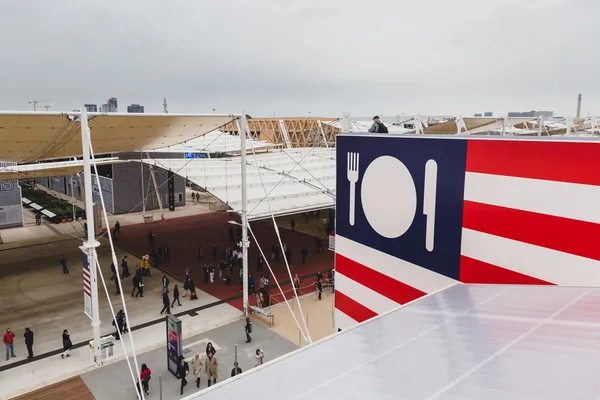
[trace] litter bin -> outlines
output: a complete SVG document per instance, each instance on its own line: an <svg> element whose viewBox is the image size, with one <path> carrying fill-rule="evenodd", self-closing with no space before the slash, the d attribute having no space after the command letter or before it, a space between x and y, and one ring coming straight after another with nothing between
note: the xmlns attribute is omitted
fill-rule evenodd
<svg viewBox="0 0 600 400"><path fill-rule="evenodd" d="M101 360L107 360L113 356L114 342L114 337L111 335L100 338L100 354ZM90 352L91 360L94 364L96 362L96 358L94 345L94 341L92 339L89 343Z"/></svg>

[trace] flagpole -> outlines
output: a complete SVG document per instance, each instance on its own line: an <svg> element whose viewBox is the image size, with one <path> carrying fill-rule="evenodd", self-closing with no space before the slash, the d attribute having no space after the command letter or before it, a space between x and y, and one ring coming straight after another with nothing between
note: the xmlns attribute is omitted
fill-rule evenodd
<svg viewBox="0 0 600 400"><path fill-rule="evenodd" d="M91 163L89 139L88 134L89 129L87 115L87 110L83 106L80 118L84 175L84 193L86 214L87 232L87 241L83 242L82 250L87 256L87 261L90 274L91 310L91 315L89 315L92 321L95 362L96 366L102 366L102 358L100 352L100 323L98 293L97 268L97 264L95 260L97 256L96 249L100 244L95 238L95 231L94 208L92 190Z"/></svg>

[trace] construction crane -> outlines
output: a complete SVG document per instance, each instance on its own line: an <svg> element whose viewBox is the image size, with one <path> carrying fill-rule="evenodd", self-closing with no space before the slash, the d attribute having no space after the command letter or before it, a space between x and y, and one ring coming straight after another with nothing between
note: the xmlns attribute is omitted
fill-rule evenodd
<svg viewBox="0 0 600 400"><path fill-rule="evenodd" d="M165 114L168 113L167 104L167 100L168 99L164 98L163 103L163 110Z"/></svg>
<svg viewBox="0 0 600 400"><path fill-rule="evenodd" d="M34 99L34 100L29 102L29 104L33 104L34 111L37 111L37 105L40 103L48 103L52 101L52 100L39 101ZM44 105L41 107L45 108L46 111L48 111L50 107L49 105Z"/></svg>

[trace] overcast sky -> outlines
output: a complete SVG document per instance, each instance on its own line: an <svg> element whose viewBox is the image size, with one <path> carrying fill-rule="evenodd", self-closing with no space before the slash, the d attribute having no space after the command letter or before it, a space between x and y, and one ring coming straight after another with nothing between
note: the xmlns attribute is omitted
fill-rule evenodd
<svg viewBox="0 0 600 400"><path fill-rule="evenodd" d="M554 110L560 115L575 115L577 93L583 93L583 115L600 115L600 54L597 41L600 36L600 0L422 0L418 1L314 0L95 0L20 0L2 2L0 9L0 110L31 110L31 99L50 100L51 111L71 110L85 103L103 104L111 95L118 98L120 112L130 103L141 103L148 112L162 112L162 100L166 96L170 112L204 112L231 113L245 110L253 116L302 116L307 115L340 116L343 110L356 116L413 114L464 114L488 111L503 114L509 111Z"/></svg>

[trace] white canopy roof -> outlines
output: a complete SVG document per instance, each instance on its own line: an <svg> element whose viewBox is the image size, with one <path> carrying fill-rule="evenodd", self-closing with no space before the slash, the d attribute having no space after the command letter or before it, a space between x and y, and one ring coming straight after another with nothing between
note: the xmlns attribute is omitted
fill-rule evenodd
<svg viewBox="0 0 600 400"><path fill-rule="evenodd" d="M186 142L154 150L155 152L185 153L192 152L196 153L241 152L241 141L240 137L216 130L208 133L200 137L192 139ZM270 142L248 139L247 148L250 149L252 145L254 149L269 147L277 147L282 145L270 143Z"/></svg>
<svg viewBox="0 0 600 400"><path fill-rule="evenodd" d="M272 211L275 216L292 214L300 212L333 207L335 200L335 149L309 148L288 149L248 156L247 174L248 214L249 220L269 218ZM241 210L241 157L214 159L171 159L143 160L144 162L168 169L187 178L198 186L202 187L236 211Z"/></svg>
<svg viewBox="0 0 600 400"><path fill-rule="evenodd" d="M67 176L75 175L83 171L83 160L74 160L72 161L50 162L42 163L17 165L0 168L0 180L31 179L44 177ZM96 159L96 165L101 166L99 165L113 164L127 162L127 161L114 158L106 158Z"/></svg>
<svg viewBox="0 0 600 400"><path fill-rule="evenodd" d="M159 114L108 113L110 114L89 113L89 125L93 150L96 154L113 153L160 148L184 142L216 129L231 121L234 116L226 115ZM46 112L0 112L0 160L24 163L34 161L81 156L82 152L80 122L76 119L80 114L76 112L68 113Z"/></svg>
<svg viewBox="0 0 600 400"><path fill-rule="evenodd" d="M344 331L187 397L186 400L235 399L244 398L260 382L265 383L265 389L260 392L260 400L287 400L296 399L319 400L345 399L378 400L420 399L455 400L596 399L600 394L598 375L600 368L600 327L597 310L600 289L577 287L474 285L460 284Z"/></svg>

